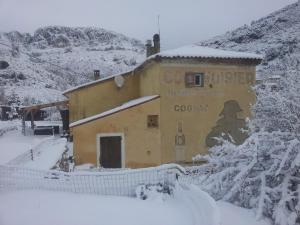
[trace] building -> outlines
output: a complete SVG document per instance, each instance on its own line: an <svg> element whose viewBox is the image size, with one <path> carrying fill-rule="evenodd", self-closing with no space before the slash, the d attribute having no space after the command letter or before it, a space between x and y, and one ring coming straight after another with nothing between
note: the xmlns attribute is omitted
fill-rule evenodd
<svg viewBox="0 0 300 225"><path fill-rule="evenodd" d="M112 168L125 167L135 168L153 166L173 162L190 163L194 155L207 153L208 148L219 143L214 137L221 136L237 144L242 143L247 136L243 130L246 118L251 116L250 106L255 102L255 94L251 88L255 83L256 65L261 62L261 56L254 54L226 51L194 45L190 45L176 49L157 53L151 56L158 48L147 46L151 52L150 56L140 65L131 71L103 78L65 91L64 95L69 98L70 126L74 144L74 155L76 164L90 163L100 166Z"/></svg>
<svg viewBox="0 0 300 225"><path fill-rule="evenodd" d="M0 120L4 121L7 120L11 119L12 117L10 116L12 112L12 110L11 106L5 105L0 105Z"/></svg>

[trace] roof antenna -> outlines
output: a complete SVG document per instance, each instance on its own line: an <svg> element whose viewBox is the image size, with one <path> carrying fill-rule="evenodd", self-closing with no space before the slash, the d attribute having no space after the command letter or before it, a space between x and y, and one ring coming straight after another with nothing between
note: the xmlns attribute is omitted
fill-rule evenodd
<svg viewBox="0 0 300 225"><path fill-rule="evenodd" d="M157 22L158 28L158 33L160 37L160 15L158 14Z"/></svg>

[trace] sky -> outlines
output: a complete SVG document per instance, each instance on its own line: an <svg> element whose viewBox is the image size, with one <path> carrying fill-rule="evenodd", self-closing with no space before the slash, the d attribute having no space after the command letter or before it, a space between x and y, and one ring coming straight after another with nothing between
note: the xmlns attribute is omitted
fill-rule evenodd
<svg viewBox="0 0 300 225"><path fill-rule="evenodd" d="M4 32L8 31L17 30L21 32L33 32L39 27L52 25L73 26L90 26L99 27L125 34L125 35L136 38L144 42L152 37L160 29L162 49L168 49L205 40L233 29L258 19L289 4L296 2L298 0L150 0L51 0L0 0L0 31ZM159 17L159 27L158 24L158 15Z"/></svg>

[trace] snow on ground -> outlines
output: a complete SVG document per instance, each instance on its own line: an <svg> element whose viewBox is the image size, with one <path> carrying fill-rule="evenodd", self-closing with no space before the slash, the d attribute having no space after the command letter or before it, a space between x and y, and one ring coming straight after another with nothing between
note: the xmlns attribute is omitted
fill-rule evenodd
<svg viewBox="0 0 300 225"><path fill-rule="evenodd" d="M64 138L51 137L47 139L45 139L40 143L38 145L35 149L35 151L33 155L33 160L29 159L28 161L28 157L24 157L24 161L18 165L28 168L43 169L47 170L53 168L54 165L58 162L66 148L67 140Z"/></svg>
<svg viewBox="0 0 300 225"><path fill-rule="evenodd" d="M95 225L103 224L108 225L141 225L139 224L148 225L187 225L191 224L196 225L207 225L205 219L199 223L194 223L193 214L191 208L186 205L186 202L182 201L182 196L174 194L174 197L158 198L151 198L147 200L142 200L135 198L106 196L68 193L45 191L28 190L24 191L8 192L0 194L0 225L22 225L26 224L35 225L50 225L54 224L61 225L80 225L84 224ZM256 221L253 211L241 208L225 202L218 202L217 205L220 211L221 217L221 225L269 225L268 221Z"/></svg>
<svg viewBox="0 0 300 225"><path fill-rule="evenodd" d="M82 224L97 225L101 224L110 225L126 224L131 225L161 225L186 225L193 224L191 218L191 214L188 209L174 198L170 198L165 201L151 200L145 201L134 198L123 197L105 196L89 195L57 192L35 191L20 191L5 193L0 195L0 225L22 225L26 224L35 225L84 225Z"/></svg>
<svg viewBox="0 0 300 225"><path fill-rule="evenodd" d="M221 225L270 225L271 223L266 220L256 220L255 218L255 214L253 210L251 210L239 207L229 203L221 201L220 200L217 204L219 208L221 215L221 221L222 221Z"/></svg>
<svg viewBox="0 0 300 225"><path fill-rule="evenodd" d="M57 192L34 190L12 191L0 193L0 225L20 225L27 224L36 225L61 224L65 225L98 224L112 225L125 224L131 225L140 224L148 225L161 224L166 225L170 224L175 225L203 224L204 225L217 224L221 221L220 225L269 225L268 221L256 221L254 211L241 208L228 203L222 202L215 203L209 196L198 189L194 186L186 186L182 185L181 188L176 188L173 196L160 195L154 196L144 201L136 198L108 196L92 195L75 193ZM9 130L0 137L0 165L5 164L17 157L22 158L31 148L35 148L35 161L25 160L19 165L33 168L48 169L52 167L65 149L67 140L56 137L48 136L22 136L20 128L20 121L0 122L0 128L6 128L12 126L17 126L19 130Z"/></svg>
<svg viewBox="0 0 300 225"><path fill-rule="evenodd" d="M11 131L17 129L17 125L15 121L0 121L0 137L2 136L9 131Z"/></svg>
<svg viewBox="0 0 300 225"><path fill-rule="evenodd" d="M54 137L45 135L37 136L27 135L29 136L24 136L21 132L21 121L17 120L12 121L0 121L0 128L11 126L15 126L18 128L15 130L11 130L0 136L0 165L5 164L17 158L24 158L24 160L17 160L20 164L20 165L32 168L49 169L55 165L58 160L65 149L66 144L66 140L59 137ZM28 160L28 154L31 148L34 150L34 161Z"/></svg>
<svg viewBox="0 0 300 225"><path fill-rule="evenodd" d="M29 150L38 142L46 138L45 136L24 136L22 135L20 130L14 130L9 132L8 132L1 137L0 138L0 164L4 164L7 163L19 155Z"/></svg>
<svg viewBox="0 0 300 225"><path fill-rule="evenodd" d="M46 121L34 121L34 124L37 126L60 126L60 127L62 126L62 122L60 121L48 121L44 120ZM30 121L26 121L26 126L30 127L30 123L31 123Z"/></svg>
<svg viewBox="0 0 300 225"><path fill-rule="evenodd" d="M14 121L0 121L0 129L4 129L10 127L16 126L17 124L17 120L12 120Z"/></svg>

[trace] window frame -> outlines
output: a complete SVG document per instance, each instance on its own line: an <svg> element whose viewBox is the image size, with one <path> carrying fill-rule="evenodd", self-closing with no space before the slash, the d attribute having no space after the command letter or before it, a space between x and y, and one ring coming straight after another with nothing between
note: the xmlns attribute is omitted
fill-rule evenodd
<svg viewBox="0 0 300 225"><path fill-rule="evenodd" d="M186 87L190 87L188 88L195 87L204 87L204 79L205 73L203 72L187 72L185 75L185 83ZM199 79L199 83L197 84L196 85L196 80Z"/></svg>

